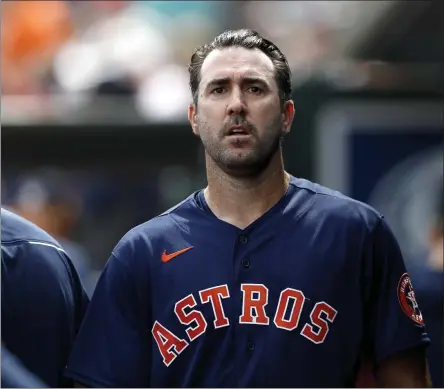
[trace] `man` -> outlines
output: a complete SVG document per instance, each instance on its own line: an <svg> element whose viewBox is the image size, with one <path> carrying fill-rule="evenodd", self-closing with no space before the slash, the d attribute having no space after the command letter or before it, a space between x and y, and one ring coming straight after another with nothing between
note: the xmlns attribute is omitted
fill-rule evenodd
<svg viewBox="0 0 444 389"><path fill-rule="evenodd" d="M62 375L75 338L88 303L88 298L73 264L61 247L49 234L25 219L3 208L1 212L2 292L1 319L2 323L2 341L7 349L34 375L50 387L73 387L73 382Z"/></svg>
<svg viewBox="0 0 444 389"><path fill-rule="evenodd" d="M290 176L283 168L281 140L289 130L294 116L289 68L285 57L275 45L250 30L227 31L193 53L189 70L193 103L189 109L189 118L194 134L200 137L205 149L208 186L161 215L129 231L115 247L98 283L67 368L67 376L88 387L352 387L364 352L375 361L379 380L383 386L424 387L427 383L425 348L428 340L398 246L382 216L370 207L316 184Z"/></svg>

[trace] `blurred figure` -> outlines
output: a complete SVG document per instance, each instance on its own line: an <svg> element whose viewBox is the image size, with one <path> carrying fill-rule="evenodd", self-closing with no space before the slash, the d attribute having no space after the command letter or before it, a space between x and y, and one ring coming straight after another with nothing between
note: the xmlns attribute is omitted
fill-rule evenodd
<svg viewBox="0 0 444 389"><path fill-rule="evenodd" d="M37 226L2 207L1 214L1 245L2 259L1 286L2 290L1 307L2 341L9 351L20 358L25 367L51 387L72 387L72 382L62 376L63 371L89 301L78 275L69 257L56 240Z"/></svg>
<svg viewBox="0 0 444 389"><path fill-rule="evenodd" d="M7 348L2 346L1 353L1 388L43 388L48 387L33 374L26 369L18 358L11 354Z"/></svg>
<svg viewBox="0 0 444 389"><path fill-rule="evenodd" d="M72 181L66 178L66 174L54 169L44 169L32 173L20 179L17 187L13 194L12 207L19 215L32 222L47 232L57 240L70 257L89 295L91 294L95 284L95 279L92 274L92 261L86 248L71 239L72 232L82 212L82 201Z"/></svg>
<svg viewBox="0 0 444 389"><path fill-rule="evenodd" d="M434 387L442 388L444 384L444 339L443 335L444 321L443 317L444 303L443 243L444 237L443 230L444 208L444 197L442 191L437 198L436 215L428 232L429 252L425 254L425 261L421 261L417 266L412 266L410 270L412 277L412 281L415 287L417 300L421 307L427 330L431 340L431 344L428 350L428 354L431 376Z"/></svg>

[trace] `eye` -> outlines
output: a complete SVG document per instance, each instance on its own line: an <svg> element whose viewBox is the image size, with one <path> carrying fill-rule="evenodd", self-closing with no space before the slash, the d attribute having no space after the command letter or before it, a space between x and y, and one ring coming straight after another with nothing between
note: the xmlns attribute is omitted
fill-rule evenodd
<svg viewBox="0 0 444 389"><path fill-rule="evenodd" d="M252 86L247 89L247 90L253 93L254 94L259 94L263 93L263 89L257 86Z"/></svg>
<svg viewBox="0 0 444 389"><path fill-rule="evenodd" d="M223 87L217 87L211 90L211 94L222 94L225 90L225 88Z"/></svg>

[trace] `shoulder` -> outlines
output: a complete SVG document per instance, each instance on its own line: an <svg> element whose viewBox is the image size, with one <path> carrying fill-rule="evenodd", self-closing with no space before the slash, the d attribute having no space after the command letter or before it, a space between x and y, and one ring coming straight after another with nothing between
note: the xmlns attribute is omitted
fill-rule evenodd
<svg viewBox="0 0 444 389"><path fill-rule="evenodd" d="M148 255L154 251L157 246L166 239L174 241L185 231L187 224L199 211L194 199L195 192L181 202L157 216L143 223L136 226L130 230L124 235L113 249L112 254L116 257L121 259L131 257L140 252Z"/></svg>
<svg viewBox="0 0 444 389"><path fill-rule="evenodd" d="M5 282L27 282L24 277L29 277L34 285L38 280L40 284L48 283L56 283L62 285L71 285L75 275L75 270L69 257L56 239L39 227L22 217L8 210L1 208L1 225L2 235L1 239L2 269L6 274Z"/></svg>
<svg viewBox="0 0 444 389"><path fill-rule="evenodd" d="M306 212L315 220L321 222L336 224L340 223L345 226L359 227L363 228L369 232L373 231L383 220L383 215L370 205L352 198L340 192L310 181L305 179L301 179L292 177L291 184L298 188L294 193L295 198L302 195L306 197L310 205Z"/></svg>
<svg viewBox="0 0 444 389"><path fill-rule="evenodd" d="M8 261L14 261L15 266L36 266L44 262L46 267L54 267L63 262L66 261L67 255L57 240L38 226L22 217L2 207L1 212L1 228L2 234L1 239L2 261L3 265L7 266Z"/></svg>
<svg viewBox="0 0 444 389"><path fill-rule="evenodd" d="M1 208L1 230L2 234L1 239L2 245L17 245L25 243L27 244L42 243L44 246L51 247L58 250L62 250L61 246L58 241L45 231L33 223L18 215L4 208Z"/></svg>
<svg viewBox="0 0 444 389"><path fill-rule="evenodd" d="M9 328L9 336L14 337L16 333L20 333L42 310L49 312L54 323L58 320L67 317L77 328L89 300L72 262L56 240L40 228L21 217L2 208L1 216L2 226L1 262L2 274L2 302L5 302L5 328ZM48 333L43 331L44 337ZM18 322L17 317L21 318Z"/></svg>

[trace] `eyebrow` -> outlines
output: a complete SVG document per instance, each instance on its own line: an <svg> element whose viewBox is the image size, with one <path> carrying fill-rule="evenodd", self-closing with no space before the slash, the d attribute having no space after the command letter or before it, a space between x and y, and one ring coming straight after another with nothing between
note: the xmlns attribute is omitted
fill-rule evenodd
<svg viewBox="0 0 444 389"><path fill-rule="evenodd" d="M268 88L268 83L264 80L263 79L258 77L247 76L241 78L241 84L260 84L264 87ZM228 77L224 77L222 78L217 78L212 80L207 84L206 89L213 87L221 86L226 85L230 83L230 78Z"/></svg>

